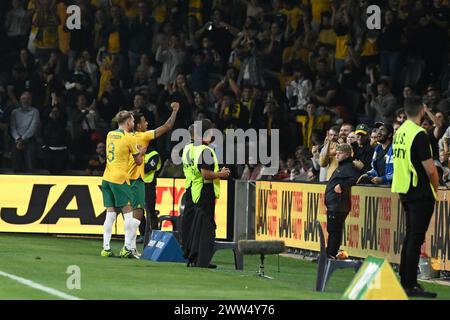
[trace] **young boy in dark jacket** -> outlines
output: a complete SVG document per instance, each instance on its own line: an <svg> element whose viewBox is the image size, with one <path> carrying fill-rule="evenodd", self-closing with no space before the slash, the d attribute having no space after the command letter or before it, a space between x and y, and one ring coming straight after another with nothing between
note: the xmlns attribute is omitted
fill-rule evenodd
<svg viewBox="0 0 450 320"><path fill-rule="evenodd" d="M337 257L340 245L341 245L343 228L345 220L351 208L351 186L355 185L359 175L359 171L354 167L351 155L352 153L352 147L345 143L337 146L336 149L336 158L338 162L338 166L330 178L326 187L325 196L325 204L327 208L327 229L328 233L327 254L330 258L340 258L342 257Z"/></svg>

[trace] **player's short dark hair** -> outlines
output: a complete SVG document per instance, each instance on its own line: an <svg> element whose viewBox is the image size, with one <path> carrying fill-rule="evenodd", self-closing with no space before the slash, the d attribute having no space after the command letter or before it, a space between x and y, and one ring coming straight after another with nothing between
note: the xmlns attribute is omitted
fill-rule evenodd
<svg viewBox="0 0 450 320"><path fill-rule="evenodd" d="M417 116L422 109L423 108L422 101L421 97L415 96L411 97L405 98L404 105L405 112L407 115L412 117Z"/></svg>
<svg viewBox="0 0 450 320"><path fill-rule="evenodd" d="M144 114L139 112L133 112L133 115L135 119L136 120L134 124L134 128L136 129L138 124L139 124L141 117L144 117Z"/></svg>
<svg viewBox="0 0 450 320"><path fill-rule="evenodd" d="M127 120L133 116L133 113L129 111L125 110L121 111L120 110L116 116L118 124L120 125L127 121Z"/></svg>

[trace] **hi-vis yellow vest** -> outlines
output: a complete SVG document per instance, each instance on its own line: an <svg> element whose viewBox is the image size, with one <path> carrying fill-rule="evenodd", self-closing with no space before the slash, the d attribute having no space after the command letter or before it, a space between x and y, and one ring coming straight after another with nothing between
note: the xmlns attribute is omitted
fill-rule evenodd
<svg viewBox="0 0 450 320"><path fill-rule="evenodd" d="M194 174L193 151L192 152L194 144L192 143L186 145L183 149L182 156L183 170L185 177L185 188L186 190L191 187L191 185L193 178Z"/></svg>
<svg viewBox="0 0 450 320"><path fill-rule="evenodd" d="M159 156L156 169L150 171L144 174L144 181L145 183L149 183L153 182L155 173L160 170L161 166L161 159ZM154 150L149 153L145 155L144 159L144 163L146 163L154 156L160 154L155 150Z"/></svg>
<svg viewBox="0 0 450 320"><path fill-rule="evenodd" d="M426 130L409 120L406 120L399 128L393 138L393 153L394 157L393 164L394 168L393 173L393 179L391 189L392 192L406 194L410 188L411 180L412 175L412 186L416 187L418 184L418 176L411 159L411 150L412 144L417 134ZM433 194L435 188L431 187Z"/></svg>
<svg viewBox="0 0 450 320"><path fill-rule="evenodd" d="M194 171L194 175L191 188L192 199L194 203L198 203L201 193L204 184L213 183L215 196L216 198L220 198L220 179L209 180L205 180L202 176L201 172L198 168L199 160L201 155L204 150L208 148L212 153L214 161L214 172L219 172L219 167L215 152L213 149L208 146L204 145L199 146L195 146L193 147Z"/></svg>

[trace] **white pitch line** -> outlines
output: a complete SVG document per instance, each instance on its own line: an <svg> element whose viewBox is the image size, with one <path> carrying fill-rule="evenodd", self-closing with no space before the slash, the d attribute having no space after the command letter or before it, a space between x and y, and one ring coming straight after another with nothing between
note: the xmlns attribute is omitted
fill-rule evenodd
<svg viewBox="0 0 450 320"><path fill-rule="evenodd" d="M4 272L0 270L0 276L3 276L33 288L47 293L54 296L67 300L81 300L80 298L70 295L60 291L40 284L27 279Z"/></svg>

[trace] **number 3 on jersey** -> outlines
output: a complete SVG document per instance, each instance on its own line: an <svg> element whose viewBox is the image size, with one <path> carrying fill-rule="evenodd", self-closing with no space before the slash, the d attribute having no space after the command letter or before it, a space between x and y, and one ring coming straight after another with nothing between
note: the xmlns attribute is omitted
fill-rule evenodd
<svg viewBox="0 0 450 320"><path fill-rule="evenodd" d="M107 157L108 162L112 162L114 160L115 156L115 146L113 142L112 142L108 144L108 148Z"/></svg>

